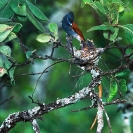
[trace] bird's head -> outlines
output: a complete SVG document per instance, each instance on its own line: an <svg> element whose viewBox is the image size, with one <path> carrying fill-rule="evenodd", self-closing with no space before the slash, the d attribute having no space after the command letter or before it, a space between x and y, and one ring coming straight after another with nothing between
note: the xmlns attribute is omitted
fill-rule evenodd
<svg viewBox="0 0 133 133"><path fill-rule="evenodd" d="M64 16L62 22L63 23L70 25L72 25L72 24L74 21L74 16L73 12L70 12Z"/></svg>

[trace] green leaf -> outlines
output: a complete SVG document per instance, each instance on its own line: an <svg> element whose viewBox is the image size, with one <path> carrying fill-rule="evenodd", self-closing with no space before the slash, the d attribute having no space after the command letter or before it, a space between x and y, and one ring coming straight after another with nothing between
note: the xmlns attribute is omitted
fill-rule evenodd
<svg viewBox="0 0 133 133"><path fill-rule="evenodd" d="M118 11L119 13L124 11L126 9L121 5L120 4Z"/></svg>
<svg viewBox="0 0 133 133"><path fill-rule="evenodd" d="M10 69L9 74L11 85L15 85L14 74L16 67L14 67Z"/></svg>
<svg viewBox="0 0 133 133"><path fill-rule="evenodd" d="M7 38L6 37L5 42L8 42L12 40L17 38L16 34L13 32L11 32Z"/></svg>
<svg viewBox="0 0 133 133"><path fill-rule="evenodd" d="M6 56L9 56L10 58L11 54L11 48L9 46L5 46L4 45L0 46L0 52Z"/></svg>
<svg viewBox="0 0 133 133"><path fill-rule="evenodd" d="M112 79L111 78L110 86L109 95L107 101L108 102L112 101L114 97L115 97L118 91L118 86L116 81Z"/></svg>
<svg viewBox="0 0 133 133"><path fill-rule="evenodd" d="M57 24L53 23L50 23L48 26L49 30L54 33L55 36L57 36L58 32L58 28Z"/></svg>
<svg viewBox="0 0 133 133"><path fill-rule="evenodd" d="M1 54L0 59L0 66L2 63L2 67L1 65L0 68L1 72L0 70L0 76L4 76L2 75L7 74L10 79L11 84L14 85L15 83L14 79L14 75L15 67L11 68L12 64L8 59L5 52L6 49L9 50L7 48L3 48L4 49L3 53L5 54ZM0 50L2 50L2 46L1 48L0 46Z"/></svg>
<svg viewBox="0 0 133 133"><path fill-rule="evenodd" d="M8 72L4 69L4 66L1 54L0 55L0 77L1 77L5 74Z"/></svg>
<svg viewBox="0 0 133 133"><path fill-rule="evenodd" d="M21 30L22 24L18 23L17 23L16 23L13 29L13 32L19 32L20 28Z"/></svg>
<svg viewBox="0 0 133 133"><path fill-rule="evenodd" d="M14 27L12 26L11 26L4 24L0 24L0 42L4 41L11 32L12 31Z"/></svg>
<svg viewBox="0 0 133 133"><path fill-rule="evenodd" d="M117 42L123 39L121 37L117 37L119 38L116 38L115 43L117 40Z"/></svg>
<svg viewBox="0 0 133 133"><path fill-rule="evenodd" d="M8 1L9 0L1 0L0 3L0 10L1 10L7 5Z"/></svg>
<svg viewBox="0 0 133 133"><path fill-rule="evenodd" d="M4 66L5 66L4 68L8 71L7 73L10 79L10 81L13 86L15 84L15 80L14 80L14 72L16 67L13 67L12 69L11 66L12 66L12 63L7 59L7 57L4 57ZM11 68L11 69L10 68ZM10 70L9 70L10 69Z"/></svg>
<svg viewBox="0 0 133 133"><path fill-rule="evenodd" d="M105 6L104 5L97 1L94 2L94 3L97 8L101 13L106 14L107 14L107 10L105 10Z"/></svg>
<svg viewBox="0 0 133 133"><path fill-rule="evenodd" d="M3 23L7 22L11 22L13 20L6 18L0 18L0 22Z"/></svg>
<svg viewBox="0 0 133 133"><path fill-rule="evenodd" d="M112 2L120 2L120 0L112 0Z"/></svg>
<svg viewBox="0 0 133 133"><path fill-rule="evenodd" d="M45 21L49 21L47 17L35 6L27 0L26 1L26 2L30 10L37 18L42 20Z"/></svg>
<svg viewBox="0 0 133 133"><path fill-rule="evenodd" d="M115 32L111 33L108 31L104 31L103 35L105 39L107 39L111 41L115 41L115 40L117 37L119 30L120 29L116 27L115 26L114 31Z"/></svg>
<svg viewBox="0 0 133 133"><path fill-rule="evenodd" d="M3 64L2 58L2 54L0 52L0 67L1 67L5 66Z"/></svg>
<svg viewBox="0 0 133 133"><path fill-rule="evenodd" d="M127 70L124 70L120 72L115 74L115 77L122 78L129 75L131 72L131 70L129 69L125 69Z"/></svg>
<svg viewBox="0 0 133 133"><path fill-rule="evenodd" d="M14 12L15 13L18 15L25 16L26 16L26 4L25 3L18 0L12 0L10 5L12 9Z"/></svg>
<svg viewBox="0 0 133 133"><path fill-rule="evenodd" d="M124 29L125 31L125 35L127 40L132 44L133 44L133 24L128 24L126 25L121 26L123 25L117 25L120 27Z"/></svg>
<svg viewBox="0 0 133 133"><path fill-rule="evenodd" d="M0 24L0 42L2 42L9 36L12 31L14 32L18 32L22 26L22 25L18 23L13 26L4 24Z"/></svg>
<svg viewBox="0 0 133 133"><path fill-rule="evenodd" d="M81 7L83 8L85 4L84 4L83 0L81 0Z"/></svg>
<svg viewBox="0 0 133 133"><path fill-rule="evenodd" d="M33 51L27 51L26 54L27 59L30 59L33 54Z"/></svg>
<svg viewBox="0 0 133 133"><path fill-rule="evenodd" d="M128 91L127 90L126 80L125 79L121 79L119 82L119 87L120 91L124 92Z"/></svg>
<svg viewBox="0 0 133 133"><path fill-rule="evenodd" d="M81 1L85 4L89 4L93 1L91 0L83 0Z"/></svg>
<svg viewBox="0 0 133 133"><path fill-rule="evenodd" d="M11 0L5 0L5 2L2 0L0 0L0 4L2 4L1 8L2 8L0 11L0 18L11 18L14 14L10 6L10 4Z"/></svg>
<svg viewBox="0 0 133 133"><path fill-rule="evenodd" d="M37 36L36 40L39 42L44 43L48 42L52 39L53 39L50 35L46 34L41 34Z"/></svg>
<svg viewBox="0 0 133 133"><path fill-rule="evenodd" d="M86 31L88 32L96 30L111 30L109 31L114 32L114 28L113 27L108 25L102 24L103 25L95 26Z"/></svg>
<svg viewBox="0 0 133 133"><path fill-rule="evenodd" d="M119 19L124 15L125 11L121 12L119 14Z"/></svg>
<svg viewBox="0 0 133 133"><path fill-rule="evenodd" d="M45 31L44 26L34 17L30 11L27 11L27 18L33 23L36 28L43 32Z"/></svg>
<svg viewBox="0 0 133 133"><path fill-rule="evenodd" d="M97 12L97 13L105 22L107 19L107 15L105 14L108 14L108 10L106 7L103 7L104 9L100 9L100 7L99 7L97 2L95 5L95 2L92 2L88 4ZM105 11L102 12L102 10L103 10ZM107 13L105 13L106 11ZM101 3L100 2L100 4L101 4ZM102 4L102 6L103 6L103 5ZM100 11L100 10L101 10L101 11Z"/></svg>
<svg viewBox="0 0 133 133"><path fill-rule="evenodd" d="M30 50L26 52L26 58L30 61L31 61L32 64L34 64L33 60L34 52L37 50L31 51Z"/></svg>
<svg viewBox="0 0 133 133"><path fill-rule="evenodd" d="M27 19L27 17L21 16L17 16L18 20L19 20L23 22L25 22Z"/></svg>

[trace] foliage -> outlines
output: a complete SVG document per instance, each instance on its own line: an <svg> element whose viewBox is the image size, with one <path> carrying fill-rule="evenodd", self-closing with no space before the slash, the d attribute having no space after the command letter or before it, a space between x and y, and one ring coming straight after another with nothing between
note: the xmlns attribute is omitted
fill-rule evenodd
<svg viewBox="0 0 133 133"><path fill-rule="evenodd" d="M19 34L21 32L23 32L25 24L29 21L33 24L32 26L37 28L40 33L37 33L37 36L34 36L38 42L40 42L42 47L51 47L48 43L52 43L54 48L56 47L55 42L59 42L60 38L59 37L59 29L56 23L50 21L42 11L34 4L28 0L1 0L0 3L0 73L1 83L3 79L5 80L4 85L11 85L11 86L15 85L18 79L17 78L15 82L15 73L20 65L24 66L28 64L34 64L34 59L39 59L46 60L46 57L39 56L36 54L36 50L39 54L39 49L35 50L32 50L24 45L24 47ZM98 1L94 0L81 0L81 6L84 11L85 6L90 6L95 12L98 16L101 21L101 23L88 29L87 25L86 23L85 28L89 34L93 34L93 32L102 32L103 36L102 37L109 43L105 47L106 50L104 58L111 62L112 58L109 57L110 48L111 52L118 58L123 58L118 60L117 60L115 65L119 66L121 62L124 67L117 67L115 73L114 70L111 74L111 65L106 69L110 70L108 76L109 81L103 80L102 81L103 84L107 84L110 83L110 89L107 85L108 91L108 96L104 97L105 101L110 102L114 100L119 97L119 92L125 93L127 90L127 78L131 72L131 68L132 64L129 64L132 59L133 32L133 24L131 23L122 24L121 21L124 16L130 11L128 3L129 2L125 3L120 0L104 0ZM67 70L69 66L65 64L63 68L62 65L51 71L55 74L49 76L49 78L53 78L51 84L47 83L46 86L50 85L49 89L55 86L55 84L59 84L61 80L66 76L63 72ZM16 58L12 56L14 50L6 44L15 40L17 43L17 45L20 44L24 50L24 55L26 58L23 64L19 63ZM66 83L68 87L62 83L62 85L57 85L56 88L62 88L56 91L51 91L51 94L48 93L52 100L53 96L58 97L59 91L64 94L61 95L67 96L72 92L67 88L71 88L74 80L69 78L69 83ZM77 119L77 115L75 115L75 120L69 120L73 126L76 122L77 127L78 126ZM116 48L116 46L121 54L118 54L111 49L111 48ZM88 76L84 76L86 81L82 85L88 84ZM125 37L130 45L125 44L121 47L120 45L126 42ZM59 51L58 54L62 53L61 57L63 57L63 54L67 54L63 51ZM44 72L36 72L42 75L38 79L40 79ZM62 117L66 115L66 109L63 114L61 114ZM69 125L66 121L69 121L67 117L65 117L65 122ZM100 67L103 71L106 66ZM72 71L77 73L77 68ZM59 73L57 70L62 70L64 71ZM43 46L42 43L46 43L47 45ZM92 38L96 40L96 35ZM26 36L28 41L28 35L21 35ZM34 74L30 71L29 75ZM22 70L23 75L25 75L23 69ZM124 37L121 33L125 33ZM29 90L26 90L27 95ZM130 65L126 67L126 64ZM54 120L55 124L57 122ZM49 116L47 116L50 120ZM55 128L53 124L53 128ZM90 82L90 76L89 79Z"/></svg>

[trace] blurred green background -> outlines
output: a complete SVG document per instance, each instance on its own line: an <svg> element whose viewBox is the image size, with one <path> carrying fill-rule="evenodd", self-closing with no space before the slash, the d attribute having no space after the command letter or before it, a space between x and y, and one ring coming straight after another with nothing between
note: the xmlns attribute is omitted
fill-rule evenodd
<svg viewBox="0 0 133 133"><path fill-rule="evenodd" d="M73 11L75 15L75 21L78 25L86 38L94 41L96 47L103 47L109 42L103 38L102 31L96 31L88 33L85 31L94 26L99 25L103 22L100 19L90 6L86 5L82 8L79 0L68 0L64 1L60 0L37 0L36 5L51 21L57 23L59 28L59 36L62 43L65 44L66 42L65 37L65 33L61 27L61 21L64 15L70 11ZM44 74L39 81L36 89L34 95L34 100L38 100L47 104L54 101L58 98L63 98L71 95L89 84L91 78L89 74L86 74L80 77L73 78L72 76L79 74L83 71L75 65L70 66L70 63L60 63L50 68L48 73ZM34 90L39 75L23 76L17 76L24 73L41 72L48 66L54 62L50 60L46 61L36 59L33 64L23 66L16 69L15 74L15 85L11 87L4 87L1 91L0 95L1 99L5 99L13 95L14 99L11 100L0 106L0 123L11 113L19 111L27 110L32 108L37 105L31 103L33 102L27 96L31 95ZM91 105L90 100L86 99L74 105L53 111L47 114L43 115L44 121L38 120L38 122L42 133L90 133L88 132L95 133L96 131L96 125L90 132L90 127L96 115L96 109L92 109L87 111L83 111L74 113L70 111L76 109L77 109L89 106ZM50 44L42 44L36 41L36 36L41 33L28 21L22 24L24 25L20 32L20 35L24 44L32 50L37 50L37 54L43 56L50 53L52 45ZM104 70L112 69L120 65L118 61L121 57L121 53L116 49L105 51L99 63L99 67ZM122 133L121 116L121 112L117 112L117 105L113 105L105 107L107 111L110 118L112 128L114 133ZM14 42L9 43L13 51L12 52L13 57L20 63L24 62L26 59L25 55L20 45L16 41L12 41ZM10 133L33 133L32 127L30 123L21 122L16 124L15 128L10 131ZM128 0L131 11L127 13L121 18L120 23L124 25L128 23L133 24L133 12L132 10L133 0ZM104 92L103 97L103 101L105 101L107 97L109 86L109 81L104 77L102 83ZM59 47L54 54L55 57L70 57L69 53L65 50ZM109 132L107 124L106 117L104 123L103 133ZM128 45L128 42L123 38L121 42L120 41L121 45ZM79 48L79 42L73 39L73 45ZM119 31L119 36L124 37L124 33ZM49 32L46 24L47 33ZM104 61L106 65L103 64Z"/></svg>

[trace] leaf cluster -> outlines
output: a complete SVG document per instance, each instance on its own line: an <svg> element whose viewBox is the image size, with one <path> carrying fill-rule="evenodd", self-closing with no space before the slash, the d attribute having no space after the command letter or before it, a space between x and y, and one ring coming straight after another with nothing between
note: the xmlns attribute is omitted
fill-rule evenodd
<svg viewBox="0 0 133 133"><path fill-rule="evenodd" d="M21 21L23 23L27 21L28 20L39 30L44 33L38 37L37 38L40 42L42 38L44 40L46 42L50 41L50 39L54 38L45 33L44 23L49 23L49 21L47 17L34 5L29 1L27 0L1 0L0 5L0 43L1 43L5 46L0 46L1 57L0 58L0 66L1 70L0 77L1 77L5 74L7 74L9 77L11 81L12 84L14 79L13 76L15 68L15 67L12 66L13 62L15 61L11 55L11 51L12 51L9 46L6 45L6 43L15 39L19 42L20 42L20 40L17 34L18 34L22 27ZM57 38L58 29L56 24L52 23L50 23L49 26L48 25L50 31L53 32L54 36ZM32 51L28 51L26 52L26 56L30 61L30 56L32 56ZM5 65L8 64L8 66Z"/></svg>
<svg viewBox="0 0 133 133"><path fill-rule="evenodd" d="M120 28L124 30L125 32L125 36L128 41L132 44L133 44L133 39L132 41L133 35L133 31L132 33L133 25L131 24L121 25L119 24L119 20L123 17L124 13L129 11L128 4L129 3L124 3L120 0L114 0L110 1L108 0L98 1L86 0L82 0L82 4L87 4L89 5L96 11L100 18L104 21L102 25L95 26L89 29L88 32L96 30L101 30L103 31L103 35L105 39L107 39L111 41L115 41L118 37L118 35Z"/></svg>

